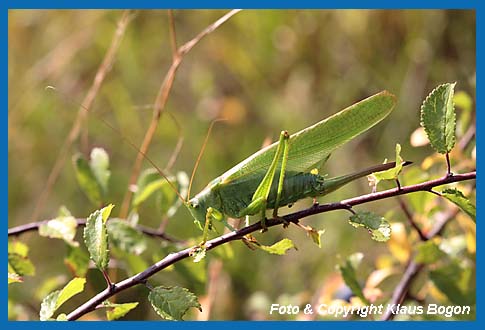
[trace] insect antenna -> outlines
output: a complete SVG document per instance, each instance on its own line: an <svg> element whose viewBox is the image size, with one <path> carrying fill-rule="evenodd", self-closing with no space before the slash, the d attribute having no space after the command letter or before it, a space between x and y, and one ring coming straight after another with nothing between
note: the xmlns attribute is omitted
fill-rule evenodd
<svg viewBox="0 0 485 330"><path fill-rule="evenodd" d="M79 106L88 113L94 115L101 122L107 127L113 131L126 143L138 153L142 155L159 173L165 180L176 194L181 201L185 202L184 197L180 194L178 190L162 169L147 155L141 151L138 147L119 130L111 124L98 114L86 108L83 104L79 104L67 98L61 93L57 89L56 87L51 86L47 86L45 90L50 90L54 91L60 95L66 102ZM177 146L176 148L177 153L178 155ZM173 120L175 118L172 116Z"/></svg>
<svg viewBox="0 0 485 330"><path fill-rule="evenodd" d="M225 121L227 119L221 118L217 118L219 119L215 119L211 122L207 132L202 146L199 153L195 164L190 178L189 185L187 193L187 199L189 199L192 185L194 177L198 167L208 141L210 135L213 128L214 124L221 121Z"/></svg>

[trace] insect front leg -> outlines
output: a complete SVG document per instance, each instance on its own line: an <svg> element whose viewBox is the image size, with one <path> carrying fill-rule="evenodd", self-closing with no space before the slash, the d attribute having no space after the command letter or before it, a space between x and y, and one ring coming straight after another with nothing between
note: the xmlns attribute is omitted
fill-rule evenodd
<svg viewBox="0 0 485 330"><path fill-rule="evenodd" d="M219 221L223 220L224 217L222 213L218 210L214 208L210 207L208 207L206 213L205 222L203 230L203 239L201 245L202 247L207 242L208 236L208 232L212 225L212 220L214 219Z"/></svg>
<svg viewBox="0 0 485 330"><path fill-rule="evenodd" d="M276 172L278 162L282 155L286 154L286 159L282 159L286 168L286 161L288 154L288 146L289 134L285 131L281 131L280 138L276 152L271 164L263 179L257 188L252 198L252 201L244 211L243 209L242 215L255 214L260 210L262 215L261 222L263 232L267 230L265 214L267 205L267 202L271 188ZM282 165L282 169L280 172L280 181L278 186L279 196L281 196L282 186L283 188L284 173L284 169Z"/></svg>

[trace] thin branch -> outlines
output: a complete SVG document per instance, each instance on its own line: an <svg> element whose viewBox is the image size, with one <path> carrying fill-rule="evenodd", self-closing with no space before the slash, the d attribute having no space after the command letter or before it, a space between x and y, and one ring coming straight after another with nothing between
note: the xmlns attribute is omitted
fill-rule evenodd
<svg viewBox="0 0 485 330"><path fill-rule="evenodd" d="M402 198L398 197L397 200L399 204L400 207L406 216L407 219L409 223L415 230L418 234L421 240L424 241L427 239L421 229L415 221L412 213L408 206Z"/></svg>
<svg viewBox="0 0 485 330"><path fill-rule="evenodd" d="M181 244L185 243L185 241L175 238L167 234L162 231L141 225L137 225L136 229L148 236L159 238L172 243ZM38 230L41 225L45 224L50 220L42 220L44 221L39 221L13 227L8 230L8 236L17 236L22 234L26 232ZM77 218L76 221L78 226L85 226L86 222L86 218Z"/></svg>
<svg viewBox="0 0 485 330"><path fill-rule="evenodd" d="M170 25L170 33L173 58L172 63L161 85L155 101L152 115L152 119L145 135L131 172L129 182L129 186L135 185L141 170L142 162L146 155L150 144L158 126L159 120L165 108L175 77L177 71L185 55L199 42L206 36L215 30L240 10L231 10L192 39L177 49L172 48L176 46L175 33L172 14L169 11ZM133 192L128 189L125 195L121 206L120 217L125 218L128 213L130 202Z"/></svg>
<svg viewBox="0 0 485 330"><path fill-rule="evenodd" d="M114 62L116 54L119 48L121 41L131 17L130 11L126 9L118 22L117 27L110 46L104 58L97 71L93 82L78 111L76 119L58 154L55 164L52 168L44 188L41 193L37 201L33 212L31 218L35 220L38 218L64 165L68 152L74 142L78 137L87 113L86 109L90 109L107 74L110 70Z"/></svg>
<svg viewBox="0 0 485 330"><path fill-rule="evenodd" d="M423 269L425 265L418 263L413 259L411 259L408 264L401 279L395 288L392 295L391 300L388 304L393 305L401 304L408 295L410 287L414 280ZM450 220L454 218L459 211L459 209L455 209L446 216L441 219L442 220L436 222L429 232L424 236L424 241L431 239L436 236L440 234L446 225ZM394 319L396 310L392 308L387 308L386 313L382 316L381 320L390 320Z"/></svg>
<svg viewBox="0 0 485 330"><path fill-rule="evenodd" d="M428 191L434 187L455 182L476 179L476 171L463 174L458 174L437 179L414 185L391 189L384 191L365 195L349 199L339 202L319 205L274 219L270 219L266 221L266 227L273 227L288 222L298 223L300 219L312 215L326 212L334 210L348 209L348 205L353 206L397 196L420 191ZM111 290L106 289L95 296L77 308L67 316L67 320L75 320L92 311L102 302L114 295L129 288L139 284L145 283L148 278L160 271L179 261L190 257L195 247L190 247L178 252L169 254L163 259L152 265L144 271L115 284ZM261 223L258 222L238 230L223 235L208 241L205 244L206 249L210 250L229 242L241 239L247 235L262 229Z"/></svg>

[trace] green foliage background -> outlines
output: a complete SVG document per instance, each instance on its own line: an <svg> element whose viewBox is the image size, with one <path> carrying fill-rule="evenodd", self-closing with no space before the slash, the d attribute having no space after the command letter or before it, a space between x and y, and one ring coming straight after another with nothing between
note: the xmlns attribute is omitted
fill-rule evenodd
<svg viewBox="0 0 485 330"><path fill-rule="evenodd" d="M300 11L248 10L238 14L198 44L185 58L177 74L167 108L182 125L185 144L173 169L190 173L211 120L218 117L228 118L227 122L217 125L211 136L194 182L193 193L198 192L211 180L259 149L266 138L275 140L282 129L295 132L385 88L398 96L398 105L389 117L369 132L334 153L325 167L330 176L340 175L393 158L396 142L401 144L404 158L419 163L433 152L430 146L415 148L410 145L409 135L419 126L419 111L423 98L439 83L457 81L456 90L466 92L475 100L475 15L473 11L398 10L304 10ZM9 12L9 227L37 220L54 218L60 205L64 205L77 217L87 217L95 208L79 189L72 164L67 161L39 219L31 219L34 206L75 117L78 106L91 84L95 73L110 43L121 11L41 11L19 10ZM268 317L266 303L305 303L336 276L335 265L352 253L363 252L362 280L381 262L392 255L388 245L372 241L369 235L348 225L347 215L340 211L312 217L304 222L325 230L320 250L301 230L277 228L257 237L268 246L288 235L299 248L282 257L250 250L240 242L231 243L233 258L223 258L211 319L256 319ZM171 61L167 11L139 11L129 25L113 66L96 98L93 110L122 131L127 138L139 145L151 117L150 109ZM30 256L37 268L36 275L8 288L11 304L19 303L17 318L34 318L44 294L39 291L48 279L62 287L71 276L63 262L67 248L63 242L40 237L35 232L22 235L21 240L30 246ZM89 147L104 147L110 156L109 202L117 205L112 214L118 213L136 154L117 134L107 128L94 116L89 116ZM156 275L153 279L156 284L185 286L200 297L206 294L208 282L205 267L225 253L213 251L201 265L186 260L173 269ZM226 12L217 10L186 10L174 12L178 45L190 39ZM163 116L148 155L163 168L177 142L177 130L169 116ZM130 319L157 319L146 298L147 288L137 287L122 293L116 301L141 301L139 306L126 316ZM181 208L169 223L166 232L183 239L197 238L200 234L187 211ZM62 311L69 311L104 287L103 277L95 270L88 273L87 289L63 306ZM322 199L334 201L368 192L369 188L364 179ZM395 210L390 222L405 222L396 202L389 200L366 207L381 214ZM161 222L153 202L140 208L140 223L156 228ZM144 257L147 265L164 256L168 250L154 240ZM121 279L134 271L121 262L113 277ZM388 294L397 280L397 276L387 282ZM47 85L55 86L61 93L44 90ZM307 207L312 201L303 201L294 208ZM68 157L81 150L78 142Z"/></svg>

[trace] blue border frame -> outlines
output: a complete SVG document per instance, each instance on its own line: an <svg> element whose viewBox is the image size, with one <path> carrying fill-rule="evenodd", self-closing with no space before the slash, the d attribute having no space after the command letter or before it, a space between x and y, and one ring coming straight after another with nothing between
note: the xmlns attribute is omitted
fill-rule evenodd
<svg viewBox="0 0 485 330"><path fill-rule="evenodd" d="M479 5L479 1L461 0L420 1L416 0L402 1L376 0L363 1L355 0L346 0L324 3L315 3L315 1L301 0L295 4L288 1L248 1L241 3L234 1L154 1L144 0L130 1L126 0L110 1L102 1L88 0L77 3L59 0L40 3L34 0L20 0L16 1L1 2L2 10L2 25L1 32L4 37L3 66L4 77L2 80L6 106L4 112L3 132L4 140L2 144L4 159L1 164L3 175L1 181L4 187L8 186L8 80L8 9L67 9L71 8L84 9L93 8L97 9L140 8L206 8L210 9L243 8L297 8L320 9L353 8L357 9L372 8L398 9L402 8L411 9L476 9L477 33L476 45L477 57L477 76L481 77L483 69L479 54L483 53L480 41L483 34L481 20L483 12ZM208 322L159 323L158 321L128 322L104 322L102 327L113 328L142 326L151 328L168 326L172 329L192 328L197 329L222 329L228 326L237 328L254 329L262 326L276 329L295 329L303 327L310 329L319 329L323 326L343 328L347 329L356 327L377 329L390 328L405 328L412 327L418 329L433 327L439 327L445 329L454 329L458 328L475 329L483 325L484 317L480 315L482 303L481 293L483 285L477 280L477 320L460 322L429 321L405 322L371 322L353 321L303 322L279 321L257 322L246 321ZM19 329L37 327L47 327L55 329L90 327L99 327L99 322L73 322L67 324L63 322L15 322L7 321L6 309L1 323L3 327ZM8 219L8 200L7 189L4 189L2 199L4 219ZM478 216L477 241L480 250L481 243L479 239L482 229L480 223L482 212L478 206ZM477 255L477 279L482 273L482 255L480 251ZM483 104L478 92L481 87L480 79L477 79L477 110ZM483 111L477 111L477 127L483 126ZM481 133L477 128L477 147L481 146ZM482 183L478 175L477 184L477 190L482 191ZM7 284L3 280L2 287L5 296L8 292ZM482 160L477 158L477 168L482 168ZM4 248L8 240L4 238ZM476 199L479 205L480 197Z"/></svg>

